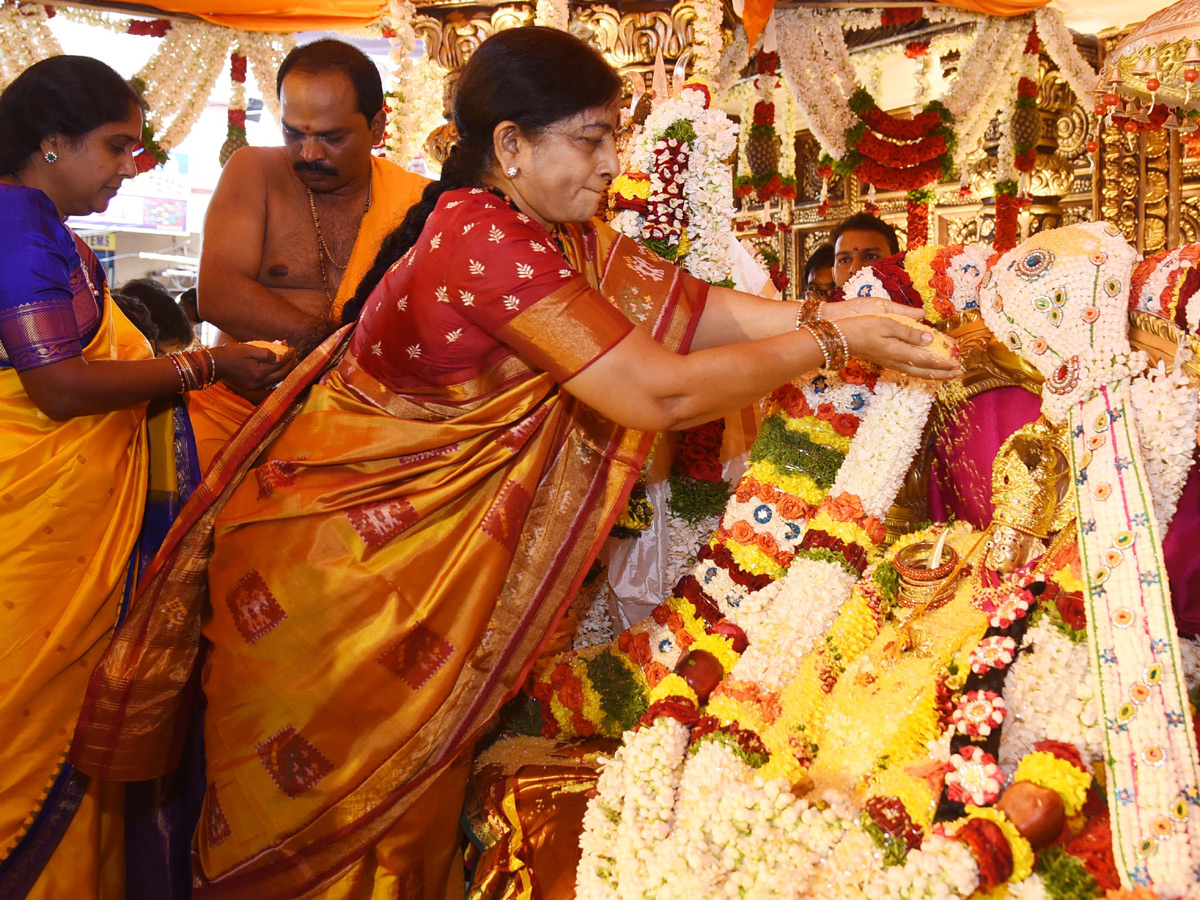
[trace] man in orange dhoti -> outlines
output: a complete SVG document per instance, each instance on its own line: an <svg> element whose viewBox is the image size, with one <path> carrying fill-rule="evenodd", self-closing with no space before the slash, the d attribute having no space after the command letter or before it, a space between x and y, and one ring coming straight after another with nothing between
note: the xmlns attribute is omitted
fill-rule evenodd
<svg viewBox="0 0 1200 900"><path fill-rule="evenodd" d="M294 49L280 67L277 86L282 112L285 146L241 149L231 157L223 172L206 215L199 287L199 310L205 318L238 340L284 340L296 347L312 346L340 321L341 310L372 263L383 238L397 226L428 182L370 152L382 139L386 120L381 79L375 65L355 47L338 41L322 40ZM253 411L254 402L222 386L188 399L201 470L206 472L217 452Z"/></svg>
<svg viewBox="0 0 1200 900"><path fill-rule="evenodd" d="M198 679L205 693L206 799L196 838L199 898L399 897L428 900L463 896L458 829L472 744L506 699L516 691L586 572L638 475L657 430L700 422L748 403L822 361L816 336L795 329L794 307L704 285L601 224L587 221L617 167L615 144L620 79L597 52L564 31L530 27L501 32L481 45L464 70L455 112L460 139L441 176L388 240L347 312L362 319L318 348L248 420L204 480L152 566L140 597L93 677L71 755L81 768L101 777L137 780L169 769L176 753L202 636L211 648ZM905 325L864 315L842 323L854 351L911 371L943 371Z"/></svg>

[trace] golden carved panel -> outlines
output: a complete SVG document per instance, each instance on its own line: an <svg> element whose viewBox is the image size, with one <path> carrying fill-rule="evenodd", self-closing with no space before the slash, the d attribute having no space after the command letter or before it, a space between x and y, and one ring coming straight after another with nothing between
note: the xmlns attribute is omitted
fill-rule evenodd
<svg viewBox="0 0 1200 900"><path fill-rule="evenodd" d="M684 0L671 8L622 14L612 7L604 5L582 7L577 11L576 20L580 34L608 58L618 69L629 65L652 65L660 48L665 59L672 60L681 56L692 44L693 26L696 14L692 0Z"/></svg>
<svg viewBox="0 0 1200 900"><path fill-rule="evenodd" d="M484 10L471 13L456 10L447 13L444 19L424 15L416 17L414 27L417 37L423 41L427 57L447 69L454 70L461 68L480 44L495 32L534 23L534 10L532 5L504 5L490 11Z"/></svg>

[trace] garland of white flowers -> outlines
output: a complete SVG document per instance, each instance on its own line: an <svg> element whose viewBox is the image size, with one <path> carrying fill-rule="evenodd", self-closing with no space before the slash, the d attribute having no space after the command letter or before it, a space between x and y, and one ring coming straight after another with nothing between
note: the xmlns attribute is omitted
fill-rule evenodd
<svg viewBox="0 0 1200 900"><path fill-rule="evenodd" d="M143 98L147 108L147 120L153 129L159 147L166 152L179 145L191 131L206 107L208 99L224 68L224 62L238 37L237 31L197 22L179 21L174 23L150 59L136 76L144 85Z"/></svg>
<svg viewBox="0 0 1200 900"><path fill-rule="evenodd" d="M6 86L31 65L50 56L61 55L64 51L47 25L47 13L44 5L31 3L2 3L0 7L0 89Z"/></svg>
<svg viewBox="0 0 1200 900"><path fill-rule="evenodd" d="M1109 807L1112 813L1115 861L1124 886L1151 885L1160 893L1179 896L1194 886L1195 867L1200 861L1200 773L1161 543L1161 535L1148 492L1128 384L1102 388L1071 411L1071 461L1081 533L1081 559L1086 585L1087 616L1093 675L1098 682L1104 729Z"/></svg>
<svg viewBox="0 0 1200 900"><path fill-rule="evenodd" d="M385 146L386 158L406 168L413 159L421 155L426 138L442 120L442 93L447 70L428 57L419 63L411 59L417 40L413 22L417 12L411 0L389 0L387 25L385 31L390 43L391 85L388 95L387 139Z"/></svg>
<svg viewBox="0 0 1200 900"><path fill-rule="evenodd" d="M1197 441L1197 427L1200 422L1200 395L1191 381L1181 370L1182 363L1191 352L1181 347L1177 349L1174 368L1169 372L1162 361L1132 381L1130 387L1132 402L1137 415L1139 440L1152 495L1154 510L1161 532L1165 534L1174 515L1188 475Z"/></svg>
<svg viewBox="0 0 1200 900"><path fill-rule="evenodd" d="M296 46L296 38L294 34L243 33L239 40L242 52L246 57L251 74L259 90L264 107L275 123L281 124L281 112L279 98L274 88L276 74L284 58Z"/></svg>
<svg viewBox="0 0 1200 900"><path fill-rule="evenodd" d="M750 49L748 43L748 37L743 25L739 24L735 30L733 40L722 51L718 64L715 69L714 87L722 97L737 83L742 70L748 61Z"/></svg>
<svg viewBox="0 0 1200 900"><path fill-rule="evenodd" d="M1145 353L1131 351L1127 335L1129 282L1137 255L1112 224L1090 223L1035 236L1000 258L981 287L980 304L989 329L1046 375L1042 408L1047 418L1070 425L1071 470L1084 581L1089 655L1099 701L1116 864L1124 886L1152 886L1164 894L1182 894L1194 881L1194 868L1200 861L1200 774L1162 550L1160 526L1140 440L1130 380L1147 368ZM1155 398L1162 386L1149 379L1142 389L1149 410L1173 398L1173 385L1168 385L1165 398ZM1180 477L1160 470L1159 492Z"/></svg>
<svg viewBox="0 0 1200 900"><path fill-rule="evenodd" d="M1103 755L1103 732L1095 686L1091 677L1088 644L1076 642L1060 630L1049 616L1044 616L1025 633L1020 655L1010 669L1004 684L1003 694L1009 713L1001 733L999 760L1005 771L1011 773L1025 755L1034 751L1036 742L1050 740L1068 743L1078 750L1085 765L1089 766Z"/></svg>
<svg viewBox="0 0 1200 900"><path fill-rule="evenodd" d="M690 124L695 134L682 191L686 203L688 250L681 264L686 271L704 281L715 283L729 279L733 266L732 247L728 236L729 224L734 214L731 173L726 161L737 146L737 130L725 113L708 105L707 88L702 85L682 90L678 95L658 104L629 141L623 171L649 173L655 179L654 148L669 127L682 120ZM645 216L633 210L624 210L611 221L614 229L636 240L641 240L646 221Z"/></svg>
<svg viewBox="0 0 1200 900"><path fill-rule="evenodd" d="M1034 15L1039 37L1047 54L1057 64L1059 73L1080 102L1086 103L1090 93L1096 86L1097 74L1078 51L1058 9L1044 7L1035 11Z"/></svg>
<svg viewBox="0 0 1200 900"><path fill-rule="evenodd" d="M1033 22L1045 29L1046 49L1078 96L1085 96L1096 76L1075 48L1058 12L1044 9L1034 16L1003 18L983 16L956 9L926 8L922 14L932 22L974 23L974 39L937 35L930 43L961 50L963 54L957 74L940 98L953 116L958 141L953 161L961 171L968 155L976 149L994 114L1005 106L1019 76L997 77L997 73L1015 73ZM776 11L779 50L784 76L812 131L824 151L838 160L846 155L845 132L858 121L846 103L859 82L860 70L846 47L842 29L878 27L878 11L821 12L805 9Z"/></svg>
<svg viewBox="0 0 1200 900"><path fill-rule="evenodd" d="M775 691L781 690L790 674L798 670L800 661L826 631L858 580L835 563L801 557L793 562L785 578L757 592L753 601L730 611L728 616L744 630L750 642L730 675L738 681L756 681ZM882 520L893 503L918 447L937 390L927 382L888 373L875 386L874 396L828 494L832 499L847 494L858 496L865 514ZM736 499L731 499L730 519L740 517Z"/></svg>
<svg viewBox="0 0 1200 900"><path fill-rule="evenodd" d="M722 59L723 43L722 29L723 7L721 0L694 0L695 17L693 24L693 61L692 72L707 77L718 70Z"/></svg>

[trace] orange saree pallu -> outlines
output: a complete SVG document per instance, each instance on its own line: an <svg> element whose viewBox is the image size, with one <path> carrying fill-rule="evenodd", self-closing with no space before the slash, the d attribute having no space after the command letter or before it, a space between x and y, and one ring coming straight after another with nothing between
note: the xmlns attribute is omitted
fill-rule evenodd
<svg viewBox="0 0 1200 900"><path fill-rule="evenodd" d="M120 779L146 778L171 767L202 629L211 646L203 673L208 791L196 840L203 896L253 898L372 896L439 897L462 895L454 846L473 740L522 681L612 525L647 455L654 436L617 427L576 401L557 386L607 351L636 323L670 350L687 350L707 289L600 224L567 229L568 268L545 232L480 191L445 193L418 244L372 295L360 324L329 339L261 406L218 458L147 575L147 587L94 677L71 757L87 772ZM493 241L442 243L441 234L477 227Z"/></svg>
<svg viewBox="0 0 1200 900"><path fill-rule="evenodd" d="M97 788L63 762L90 675L103 652L123 606L129 602L136 568L133 559L147 495L148 462L145 405L55 423L42 413L27 395L14 368L0 369L0 668L0 888L0 896L89 897L99 888L101 855L114 850L116 887L120 882L119 802L117 828L100 828L114 808L102 802ZM98 331L82 351L86 360L150 358L151 346L107 297ZM42 869L57 846L56 862ZM115 836L115 847L104 843Z"/></svg>

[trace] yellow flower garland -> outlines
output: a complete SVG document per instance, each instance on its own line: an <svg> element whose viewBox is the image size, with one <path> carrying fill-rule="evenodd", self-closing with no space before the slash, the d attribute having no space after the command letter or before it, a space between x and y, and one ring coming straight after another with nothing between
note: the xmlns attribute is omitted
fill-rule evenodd
<svg viewBox="0 0 1200 900"><path fill-rule="evenodd" d="M796 418L783 414L782 418L786 429L794 433L805 435L815 443L845 453L849 451L852 437L839 434L829 422L812 416Z"/></svg>
<svg viewBox="0 0 1200 900"><path fill-rule="evenodd" d="M904 267L911 279L913 286L921 297L927 320L932 324L942 321L942 316L935 310L932 302L936 292L932 284L934 273L932 266L932 261L941 248L937 245L927 245L907 251L904 260Z"/></svg>
<svg viewBox="0 0 1200 900"><path fill-rule="evenodd" d="M939 799L926 780L906 773L900 768L896 767L873 775L867 797L894 797L902 803L915 824L919 825L927 834L932 826Z"/></svg>
<svg viewBox="0 0 1200 900"><path fill-rule="evenodd" d="M781 470L767 460L756 460L749 465L746 473L762 483L766 483L813 506L819 506L828 493L819 487L810 476L804 473Z"/></svg>
<svg viewBox="0 0 1200 900"><path fill-rule="evenodd" d="M744 571L757 575L765 575L776 581L783 578L787 570L777 562L755 546L749 546L741 544L736 541L728 541L725 545L730 552L737 565Z"/></svg>
<svg viewBox="0 0 1200 900"><path fill-rule="evenodd" d="M656 687L652 689L649 695L649 700L651 704L673 696L683 697L698 705L699 701L695 692L681 676L671 673L664 677Z"/></svg>
<svg viewBox="0 0 1200 900"><path fill-rule="evenodd" d="M1073 817L1081 810L1087 799L1087 793L1092 777L1076 766L1045 751L1034 751L1022 759L1013 776L1013 781L1027 781L1053 791L1058 794L1063 801L1067 817Z"/></svg>
<svg viewBox="0 0 1200 900"><path fill-rule="evenodd" d="M708 652L718 659L725 675L729 674L741 656L732 649L732 641L727 637L717 634L701 634L688 650L690 651L703 650Z"/></svg>
<svg viewBox="0 0 1200 900"><path fill-rule="evenodd" d="M966 817L954 824L960 826L971 818L986 819L996 824L1003 832L1012 852L1013 862L1013 870L1008 880L1013 883L1023 881L1032 873L1035 860L1034 853L1031 846L1002 811L991 807L979 807L968 805L965 807Z"/></svg>

